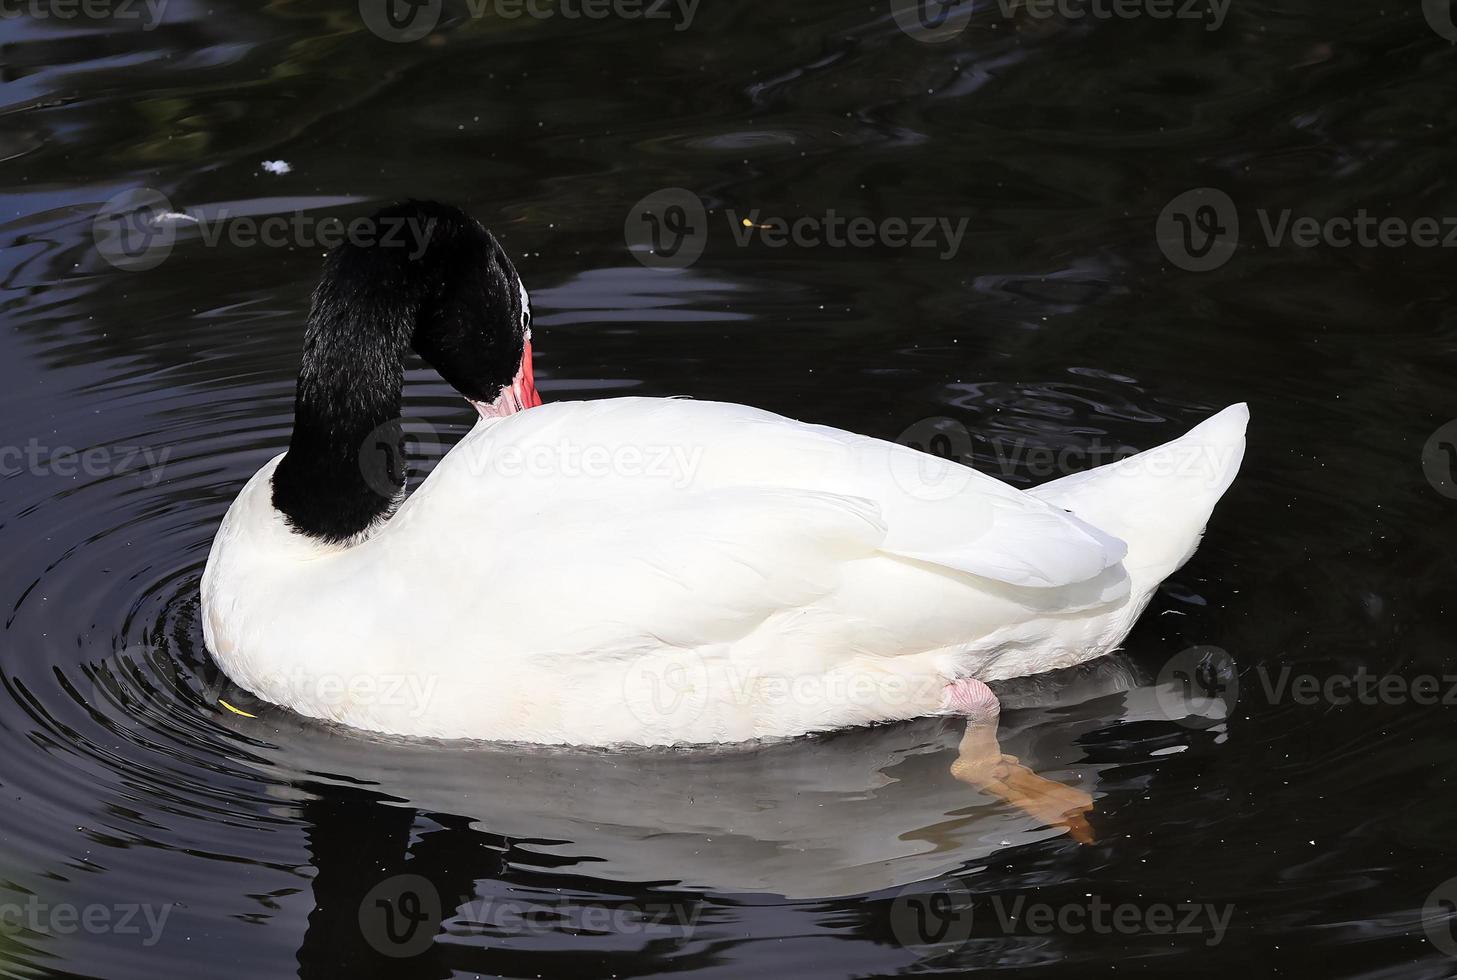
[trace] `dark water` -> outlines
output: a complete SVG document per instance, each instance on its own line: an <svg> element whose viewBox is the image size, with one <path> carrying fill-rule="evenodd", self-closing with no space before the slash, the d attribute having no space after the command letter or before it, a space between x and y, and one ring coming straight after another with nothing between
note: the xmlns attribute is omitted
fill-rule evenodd
<svg viewBox="0 0 1457 980"><path fill-rule="evenodd" d="M1457 713L1453 637L1456 428L1457 300L1451 247L1270 243L1259 217L1457 217L1452 170L1457 59L1443 2L1232 2L1222 19L1049 17L982 4L950 41L923 44L900 29L888 4L718 2L666 19L474 16L448 7L428 38L399 44L374 36L350 3L170 1L158 23L139 9L63 19L16 5L0 21L0 419L0 682L0 973L63 976L825 976L1015 970L1024 976L1215 975L1434 977L1455 975ZM950 778L959 728L939 719L715 755L569 753L404 744L317 725L248 699L211 669L199 629L197 584L217 522L244 480L286 444L302 319L322 249L293 230L271 245L202 231L268 217L348 220L404 195L457 201L497 230L533 293L539 385L547 399L678 393L735 400L892 439L946 432L976 464L1023 486L1171 438L1225 403L1251 403L1250 453L1195 559L1165 585L1119 655L1071 674L1004 686L1003 746L1033 768L1095 794L1094 843L1081 844ZM730 222L757 209L754 221L827 216L968 221L956 248L737 244ZM690 189L709 207L707 249L686 268L645 268L623 240L636 201L672 186ZM192 217L150 269L117 268L92 231L104 201L146 187ZM406 392L424 468L470 426L472 413L433 373L415 368ZM1229 206L1201 198L1154 233L1166 204L1203 186L1224 191L1239 218L1238 249L1213 271L1191 271L1211 234L1232 233ZM1167 665L1203 645L1227 671L1218 702L1180 699Z"/></svg>

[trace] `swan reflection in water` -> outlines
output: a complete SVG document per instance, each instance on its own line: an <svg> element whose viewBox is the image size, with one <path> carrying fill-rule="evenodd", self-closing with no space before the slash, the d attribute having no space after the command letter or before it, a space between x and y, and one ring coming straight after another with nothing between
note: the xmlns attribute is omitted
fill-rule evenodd
<svg viewBox="0 0 1457 980"><path fill-rule="evenodd" d="M257 718L219 710L217 719L251 744L250 763L262 767L275 795L307 823L314 905L300 957L306 975L401 954L414 956L423 972L486 969L470 950L511 940L550 919L552 931L580 928L595 910L599 937L624 924L641 945L682 940L710 894L804 901L883 893L957 872L1003 848L1064 836L1087 842L1096 836L1100 771L1085 761L1078 739L1113 724L1148 719L1171 724L1167 698L1123 655L1114 655L1077 668L996 684L1004 709L998 730L970 727L964 719L939 717L766 744L709 749L605 751L394 739L314 722L255 701L233 687L225 693Z"/></svg>

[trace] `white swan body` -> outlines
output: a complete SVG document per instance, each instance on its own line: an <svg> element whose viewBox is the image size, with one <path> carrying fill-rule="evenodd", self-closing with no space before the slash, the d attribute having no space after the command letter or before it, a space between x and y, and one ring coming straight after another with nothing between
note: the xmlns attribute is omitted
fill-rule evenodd
<svg viewBox="0 0 1457 980"><path fill-rule="evenodd" d="M1040 672L1101 656L1121 642L1160 581L1192 555L1212 509L1239 470L1248 411L1233 405L1168 445L1024 493L973 470L897 445L736 405L673 399L628 398L551 404L500 418L483 418L389 519L358 541L331 544L295 531L273 504L270 482L281 457L264 466L239 494L218 532L202 582L204 638L226 673L254 694L307 715L394 734L586 745L712 743L801 734L938 713L946 708L946 685L959 678L994 680Z"/></svg>

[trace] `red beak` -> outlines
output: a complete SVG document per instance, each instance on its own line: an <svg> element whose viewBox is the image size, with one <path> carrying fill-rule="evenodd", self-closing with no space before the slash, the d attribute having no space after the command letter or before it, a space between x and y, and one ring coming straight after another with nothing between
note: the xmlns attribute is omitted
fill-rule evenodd
<svg viewBox="0 0 1457 980"><path fill-rule="evenodd" d="M510 385L503 389L494 402L488 403L470 400L483 418L494 418L507 416L523 410L541 405L542 401L534 383L533 354L531 342L527 340L524 346L521 364L515 377Z"/></svg>
<svg viewBox="0 0 1457 980"><path fill-rule="evenodd" d="M521 366L516 380L513 384L513 388L519 388L522 409L540 406L542 402L541 398L535 387L534 380L533 353L531 339L525 342Z"/></svg>

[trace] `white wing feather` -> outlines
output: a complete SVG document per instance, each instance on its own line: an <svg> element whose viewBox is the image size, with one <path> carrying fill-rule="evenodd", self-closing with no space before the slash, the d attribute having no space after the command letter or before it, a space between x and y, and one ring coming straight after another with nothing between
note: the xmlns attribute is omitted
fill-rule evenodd
<svg viewBox="0 0 1457 980"><path fill-rule="evenodd" d="M480 477L498 472L501 453L559 459L595 448L606 459L620 461L635 449L647 458L665 454L673 470L661 478L619 470L598 476L568 479L558 470L518 480L555 501L574 495L654 510L684 491L719 491L718 506L753 488L782 491L772 499L745 494L739 507L751 507L755 498L780 507L792 492L823 493L872 500L887 531L883 552L1016 586L1051 589L1092 579L1124 558L1124 544L1057 507L967 467L891 443L792 420L739 405L684 400L625 398L587 402L556 403L480 426L448 456L432 479L450 483L437 492L447 500L472 500L487 508L504 481ZM690 528L678 545L689 550L697 544ZM715 519L705 513L704 524L711 527Z"/></svg>

